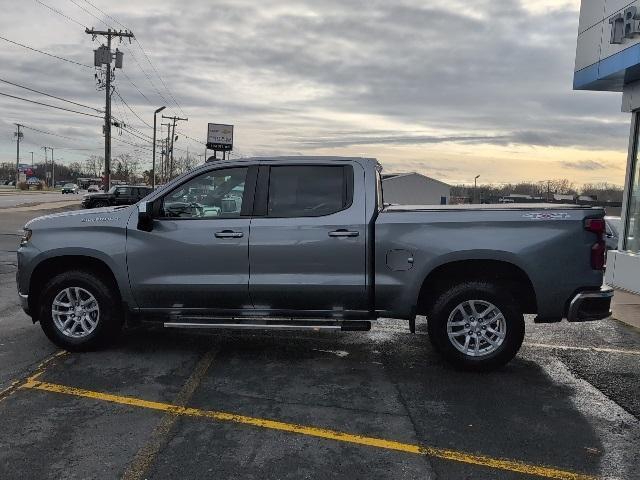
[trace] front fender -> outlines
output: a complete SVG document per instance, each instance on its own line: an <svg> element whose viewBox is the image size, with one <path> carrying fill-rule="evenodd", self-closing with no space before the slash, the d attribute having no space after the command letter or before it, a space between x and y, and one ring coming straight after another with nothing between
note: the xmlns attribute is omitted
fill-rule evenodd
<svg viewBox="0 0 640 480"><path fill-rule="evenodd" d="M125 255L124 250L118 253L114 252L106 252L94 248L73 246L50 249L45 251L38 251L34 248L32 252L22 249L18 251L20 269L19 270L18 288L21 293L30 294L29 289L29 285L32 275L39 265L48 260L56 258L69 257L84 257L89 259L97 260L105 264L113 274L123 302L132 305L133 299L129 286L126 270ZM34 254L28 258L29 253Z"/></svg>

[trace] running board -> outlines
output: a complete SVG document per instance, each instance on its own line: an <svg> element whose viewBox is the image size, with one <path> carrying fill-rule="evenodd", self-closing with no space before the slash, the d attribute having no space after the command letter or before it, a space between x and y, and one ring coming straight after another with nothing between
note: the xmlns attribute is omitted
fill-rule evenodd
<svg viewBox="0 0 640 480"><path fill-rule="evenodd" d="M242 322L232 323L207 322L197 321L173 321L164 323L164 328L203 329L221 329L244 330L284 330L331 331L369 331L371 328L371 322L367 321L354 321L324 322L305 323L300 321L282 322L267 321L263 323L246 323Z"/></svg>

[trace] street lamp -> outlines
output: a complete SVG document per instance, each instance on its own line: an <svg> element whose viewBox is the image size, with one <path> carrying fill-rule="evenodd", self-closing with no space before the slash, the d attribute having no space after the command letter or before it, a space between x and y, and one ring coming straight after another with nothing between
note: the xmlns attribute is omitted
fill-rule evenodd
<svg viewBox="0 0 640 480"><path fill-rule="evenodd" d="M477 180L480 176L481 175L476 175L474 179L474 198L476 202L478 202L477 189Z"/></svg>
<svg viewBox="0 0 640 480"><path fill-rule="evenodd" d="M152 187L155 191L156 181L155 169L156 161L156 114L164 110L167 106L163 106L155 110L154 115L153 141L153 149L152 172Z"/></svg>

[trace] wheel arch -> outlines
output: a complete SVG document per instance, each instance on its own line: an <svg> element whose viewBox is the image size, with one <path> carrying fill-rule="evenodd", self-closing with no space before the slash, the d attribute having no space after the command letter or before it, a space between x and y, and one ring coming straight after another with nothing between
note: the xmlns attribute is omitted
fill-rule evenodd
<svg viewBox="0 0 640 480"><path fill-rule="evenodd" d="M419 291L417 303L417 314L426 314L430 306L434 303L441 292L461 281L482 280L504 283L508 287L509 291L521 306L524 313L537 313L537 299L535 289L531 280L522 268L506 260L484 259L464 259L443 263L434 268L425 276Z"/></svg>
<svg viewBox="0 0 640 480"><path fill-rule="evenodd" d="M34 269L30 276L29 289L29 307L33 315L34 322L38 319L37 308L44 285L54 276L67 271L78 270L89 272L100 277L104 281L113 289L116 296L122 303L122 293L115 274L111 267L104 261L96 257L84 255L62 255L47 258L40 262Z"/></svg>

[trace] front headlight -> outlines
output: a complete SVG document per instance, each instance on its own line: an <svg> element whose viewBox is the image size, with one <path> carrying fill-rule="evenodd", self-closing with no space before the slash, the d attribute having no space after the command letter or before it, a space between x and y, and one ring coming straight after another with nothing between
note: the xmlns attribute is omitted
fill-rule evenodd
<svg viewBox="0 0 640 480"><path fill-rule="evenodd" d="M23 231L20 243L20 247L26 245L29 241L32 235L32 230L30 229L25 228Z"/></svg>

